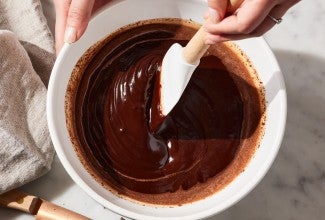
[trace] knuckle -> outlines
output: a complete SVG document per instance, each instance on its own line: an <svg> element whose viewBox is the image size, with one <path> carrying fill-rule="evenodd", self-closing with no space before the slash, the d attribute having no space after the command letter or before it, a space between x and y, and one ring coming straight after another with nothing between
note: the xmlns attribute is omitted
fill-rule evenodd
<svg viewBox="0 0 325 220"><path fill-rule="evenodd" d="M66 11L67 10L70 8L71 2L73 0L64 0L63 3L63 7Z"/></svg>
<svg viewBox="0 0 325 220"><path fill-rule="evenodd" d="M70 10L68 14L68 18L69 22L76 23L82 23L85 18L84 19L84 15L80 9L76 8L70 8Z"/></svg>

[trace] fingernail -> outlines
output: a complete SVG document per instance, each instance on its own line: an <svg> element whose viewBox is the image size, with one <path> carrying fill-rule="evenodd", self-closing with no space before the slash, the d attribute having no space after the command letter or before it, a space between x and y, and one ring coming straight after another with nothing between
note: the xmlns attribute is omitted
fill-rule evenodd
<svg viewBox="0 0 325 220"><path fill-rule="evenodd" d="M64 41L67 43L74 43L76 41L77 37L77 33L76 28L72 27L67 27L65 32Z"/></svg>
<svg viewBox="0 0 325 220"><path fill-rule="evenodd" d="M218 11L214 9L209 7L208 12L209 10L209 15L212 22L218 22L220 21L220 17Z"/></svg>

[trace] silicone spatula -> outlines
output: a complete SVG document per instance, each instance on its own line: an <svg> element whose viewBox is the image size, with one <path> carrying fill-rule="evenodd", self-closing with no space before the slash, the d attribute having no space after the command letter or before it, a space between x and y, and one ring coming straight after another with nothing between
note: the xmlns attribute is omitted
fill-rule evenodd
<svg viewBox="0 0 325 220"><path fill-rule="evenodd" d="M199 64L201 57L205 54L209 47L209 45L205 44L205 38L206 32L202 26L197 32L191 39L185 47L183 47L179 44L173 44L167 52L164 57L161 68L160 83L160 109L162 116L166 116L173 108L178 102L190 79L194 71ZM228 3L227 12L231 13L235 11L244 0L229 0Z"/></svg>

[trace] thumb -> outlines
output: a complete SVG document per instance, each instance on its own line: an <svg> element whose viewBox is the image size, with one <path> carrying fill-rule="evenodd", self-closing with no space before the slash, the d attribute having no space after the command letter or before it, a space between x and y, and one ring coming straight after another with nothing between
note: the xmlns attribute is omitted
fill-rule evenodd
<svg viewBox="0 0 325 220"><path fill-rule="evenodd" d="M94 3L95 0L72 0L68 13L65 32L64 41L67 43L72 43L76 41L82 36L85 31L91 16L91 14Z"/></svg>
<svg viewBox="0 0 325 220"><path fill-rule="evenodd" d="M229 0L208 0L209 11L209 19L213 22L220 22L224 17L227 9L228 1Z"/></svg>

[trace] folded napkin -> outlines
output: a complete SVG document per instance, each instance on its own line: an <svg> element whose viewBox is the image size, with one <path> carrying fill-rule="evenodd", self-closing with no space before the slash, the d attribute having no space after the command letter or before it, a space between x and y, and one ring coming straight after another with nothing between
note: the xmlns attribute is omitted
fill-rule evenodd
<svg viewBox="0 0 325 220"><path fill-rule="evenodd" d="M43 14L40 1L36 0L0 0L0 194L7 191L20 186L37 178L47 172L51 167L54 152L49 135L46 118L46 87L55 58L54 44L52 36L47 25L46 20Z"/></svg>

